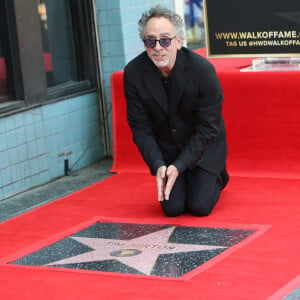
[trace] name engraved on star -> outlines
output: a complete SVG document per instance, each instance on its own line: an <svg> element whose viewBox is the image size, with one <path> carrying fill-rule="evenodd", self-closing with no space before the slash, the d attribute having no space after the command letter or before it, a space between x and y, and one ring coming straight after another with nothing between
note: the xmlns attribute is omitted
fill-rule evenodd
<svg viewBox="0 0 300 300"><path fill-rule="evenodd" d="M107 246L112 247L118 246L121 247L143 249L151 249L168 250L172 250L176 249L176 246L165 245L153 244L140 244L136 243L128 244L128 242L123 242L125 243L119 242L107 242Z"/></svg>

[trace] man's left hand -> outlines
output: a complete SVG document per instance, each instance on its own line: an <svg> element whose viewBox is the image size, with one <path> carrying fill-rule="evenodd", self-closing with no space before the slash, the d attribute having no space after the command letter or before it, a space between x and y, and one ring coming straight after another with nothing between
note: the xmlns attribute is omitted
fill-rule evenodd
<svg viewBox="0 0 300 300"><path fill-rule="evenodd" d="M169 197L173 186L179 174L179 173L178 169L173 165L169 165L166 172L167 179L166 188L165 186L164 196L165 200L169 200Z"/></svg>

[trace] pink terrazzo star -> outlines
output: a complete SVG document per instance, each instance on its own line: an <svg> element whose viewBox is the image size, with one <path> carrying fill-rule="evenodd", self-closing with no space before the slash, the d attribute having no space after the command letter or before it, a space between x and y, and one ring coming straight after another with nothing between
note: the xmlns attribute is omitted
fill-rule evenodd
<svg viewBox="0 0 300 300"><path fill-rule="evenodd" d="M85 245L89 246L92 250L88 252L75 256L47 264L48 266L55 265L101 261L110 260L114 259L130 267L135 269L144 274L150 275L158 257L161 254L167 254L209 250L218 249L228 247L205 245L184 244L176 243L169 243L168 241L176 226L168 228L136 238L128 240L121 240L98 238L74 237L69 237Z"/></svg>

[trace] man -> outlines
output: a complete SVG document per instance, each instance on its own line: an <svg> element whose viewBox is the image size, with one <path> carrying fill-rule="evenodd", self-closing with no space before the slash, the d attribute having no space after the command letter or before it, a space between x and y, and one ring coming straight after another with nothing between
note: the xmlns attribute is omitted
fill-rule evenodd
<svg viewBox="0 0 300 300"><path fill-rule="evenodd" d="M212 210L220 196L220 192L228 182L228 176L225 163L227 151L224 123L221 115L223 98L221 88L213 66L207 60L182 46L184 27L183 19L178 15L167 9L157 5L144 14L139 21L139 30L140 36L144 43L145 51L130 62L124 69L124 82L127 107L127 119L133 134L133 138L143 158L149 167L152 175L156 176L158 195L164 213L168 216L179 216L187 211L198 216L207 216Z"/></svg>

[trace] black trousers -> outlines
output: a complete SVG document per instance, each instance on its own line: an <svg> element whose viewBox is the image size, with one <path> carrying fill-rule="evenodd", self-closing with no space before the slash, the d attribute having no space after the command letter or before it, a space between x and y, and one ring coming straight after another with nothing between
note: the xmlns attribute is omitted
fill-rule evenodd
<svg viewBox="0 0 300 300"><path fill-rule="evenodd" d="M189 212L197 216L205 216L209 215L219 199L221 191L226 183L222 182L224 181L222 174L218 176L208 172L196 166L194 169L186 171L178 176L172 189L170 195L169 200L165 200L160 203L166 216L173 217L178 216L188 211ZM226 170L222 171L227 174Z"/></svg>

